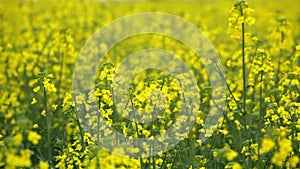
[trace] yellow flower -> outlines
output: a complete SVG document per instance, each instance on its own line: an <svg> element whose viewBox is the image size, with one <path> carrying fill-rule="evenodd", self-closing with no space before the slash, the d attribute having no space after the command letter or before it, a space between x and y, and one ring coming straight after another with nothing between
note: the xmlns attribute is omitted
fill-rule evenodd
<svg viewBox="0 0 300 169"><path fill-rule="evenodd" d="M17 156L11 153L7 153L9 154L6 154L6 163L8 164L7 168L16 168L15 160L18 158Z"/></svg>
<svg viewBox="0 0 300 169"><path fill-rule="evenodd" d="M298 163L299 163L299 157L297 156L293 156L289 159L290 167L295 168L296 168Z"/></svg>
<svg viewBox="0 0 300 169"><path fill-rule="evenodd" d="M203 125L204 121L202 118L198 117L196 119L196 123L202 125Z"/></svg>
<svg viewBox="0 0 300 169"><path fill-rule="evenodd" d="M30 160L31 154L29 149L24 149L26 150L21 150L20 153L21 154L20 163L21 163L20 166L28 167L31 166L31 158Z"/></svg>
<svg viewBox="0 0 300 169"><path fill-rule="evenodd" d="M253 37L252 40L253 41L255 42L259 39L257 37Z"/></svg>
<svg viewBox="0 0 300 169"><path fill-rule="evenodd" d="M13 141L14 145L20 145L23 139L23 137L21 133L18 133L18 134L14 136Z"/></svg>
<svg viewBox="0 0 300 169"><path fill-rule="evenodd" d="M287 153L285 154L287 154L292 151L292 144L291 140L285 138L283 139L282 139L279 141L280 151L285 152Z"/></svg>
<svg viewBox="0 0 300 169"><path fill-rule="evenodd" d="M33 98L31 104L33 104L37 103L37 102L36 98Z"/></svg>
<svg viewBox="0 0 300 169"><path fill-rule="evenodd" d="M39 127L38 124L34 124L33 127L34 128L38 128Z"/></svg>
<svg viewBox="0 0 300 169"><path fill-rule="evenodd" d="M268 138L263 138L262 142L262 146L260 152L261 153L263 154L268 152L272 150L275 145L275 144L272 139Z"/></svg>
<svg viewBox="0 0 300 169"><path fill-rule="evenodd" d="M271 162L277 165L278 166L282 166L285 159L285 156L283 159L283 156L279 153L281 152L276 152L275 154L274 152L273 158L272 156Z"/></svg>
<svg viewBox="0 0 300 169"><path fill-rule="evenodd" d="M145 137L148 137L150 134L151 133L147 130L143 130L142 133Z"/></svg>
<svg viewBox="0 0 300 169"><path fill-rule="evenodd" d="M218 152L214 151L213 154L214 157L218 157Z"/></svg>
<svg viewBox="0 0 300 169"><path fill-rule="evenodd" d="M55 86L53 85L55 84L50 83L50 79L46 78L44 78L43 84L45 89L49 92L51 92L55 93L57 90Z"/></svg>
<svg viewBox="0 0 300 169"><path fill-rule="evenodd" d="M251 25L255 24L255 18L249 17L248 17L245 22L249 25Z"/></svg>
<svg viewBox="0 0 300 169"><path fill-rule="evenodd" d="M30 141L35 145L37 145L39 141L41 138L41 137L37 132L33 131L29 131L28 136L28 140Z"/></svg>
<svg viewBox="0 0 300 169"><path fill-rule="evenodd" d="M40 86L36 86L33 90L33 92L37 93L40 89Z"/></svg>
<svg viewBox="0 0 300 169"><path fill-rule="evenodd" d="M51 106L53 110L56 110L58 106L59 105L54 105L56 104L52 105Z"/></svg>
<svg viewBox="0 0 300 169"><path fill-rule="evenodd" d="M232 165L232 169L242 169L243 168L239 163L235 163Z"/></svg>
<svg viewBox="0 0 300 169"><path fill-rule="evenodd" d="M297 45L296 48L297 51L300 51L300 45Z"/></svg>
<svg viewBox="0 0 300 169"><path fill-rule="evenodd" d="M48 74L47 77L50 78L54 78L54 75L52 74Z"/></svg>
<svg viewBox="0 0 300 169"><path fill-rule="evenodd" d="M224 135L226 135L230 132L226 130L222 130L220 129L221 130L217 130Z"/></svg>
<svg viewBox="0 0 300 169"><path fill-rule="evenodd" d="M237 152L233 150L228 150L230 151L226 152L225 156L228 161L231 161L238 156L238 153Z"/></svg>
<svg viewBox="0 0 300 169"><path fill-rule="evenodd" d="M40 169L48 169L49 167L48 163L43 161L40 161L39 165Z"/></svg>
<svg viewBox="0 0 300 169"><path fill-rule="evenodd" d="M230 60L229 59L226 63L227 68L228 67L231 67L232 65L232 61Z"/></svg>
<svg viewBox="0 0 300 169"><path fill-rule="evenodd" d="M8 153L6 157L6 160L7 168L25 167L30 167L31 165L31 161L30 156L31 158L30 150L28 149L23 149L25 150L20 150L20 156L17 155L12 153Z"/></svg>
<svg viewBox="0 0 300 169"><path fill-rule="evenodd" d="M250 145L251 149L252 153L253 151L252 156L251 158L256 161L257 159L258 161L258 154L257 156L258 152L258 144L256 143L253 143Z"/></svg>
<svg viewBox="0 0 300 169"><path fill-rule="evenodd" d="M66 93L64 98L62 107L65 109L71 108L70 107L75 105L72 99L72 97L71 93Z"/></svg>
<svg viewBox="0 0 300 169"><path fill-rule="evenodd" d="M43 110L41 113L42 116L46 116L46 110Z"/></svg>

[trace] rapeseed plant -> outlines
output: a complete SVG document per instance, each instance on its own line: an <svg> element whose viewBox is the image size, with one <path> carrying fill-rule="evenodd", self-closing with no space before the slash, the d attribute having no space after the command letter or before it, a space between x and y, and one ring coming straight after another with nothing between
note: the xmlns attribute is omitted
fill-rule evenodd
<svg viewBox="0 0 300 169"><path fill-rule="evenodd" d="M0 5L0 82L0 168L10 169L19 168L39 168L43 169L54 168L69 169L89 168L93 169L128 168L166 168L170 169L185 168L230 168L234 169L251 168L299 168L300 143L300 81L300 51L297 12L298 2L290 0L286 1L287 6L271 5L271 0L260 2L250 2L239 0L235 4L225 1L207 4L203 2L160 2L160 7L151 2L131 3L72 1L53 2L31 1L4 1ZM212 90L207 73L201 60L184 44L169 37L148 34L131 37L122 41L109 50L98 66L95 78L95 87L85 94L72 92L71 88L74 63L85 41L100 27L123 15L145 11L143 10L168 12L189 20L204 32L214 44L226 69L227 103L225 108L214 109L213 112L223 114L216 126L206 129L204 127L212 102ZM114 81L114 76L123 59L132 53L147 48L157 48L169 51L185 62L195 77L199 88L200 104L195 119L180 114L186 95L194 96L190 91L182 92L182 86L192 82L184 72L175 72L176 78L164 70L148 69L137 74L130 82L128 90L129 100L116 101L116 90L119 86ZM170 126L179 131L174 134L180 141L177 145L154 155L150 153L140 157L122 157L116 154L136 154L140 152L140 148L127 149L113 146L117 143L117 139L111 141L112 153L101 147L104 136L111 136L114 130L131 140L145 138L152 140L158 135L166 135ZM107 44L102 43L92 47L91 53L107 50ZM185 134L183 127L186 122L194 120L195 124ZM233 6L229 13L229 30L222 25L228 19L223 15ZM155 146L143 143L143 149L156 150ZM188 105L184 109L190 112L195 105ZM205 142L198 139L201 134L208 138ZM142 64L136 60L131 60L133 65ZM89 66L88 58L81 62ZM78 114L80 109L85 110L86 114ZM163 140L159 140L163 146L167 147ZM81 81L79 85L84 85L87 81ZM122 33L121 27L115 34ZM181 8L179 11L175 8L178 4ZM176 77L187 80L178 81ZM175 63L169 62L170 67Z"/></svg>

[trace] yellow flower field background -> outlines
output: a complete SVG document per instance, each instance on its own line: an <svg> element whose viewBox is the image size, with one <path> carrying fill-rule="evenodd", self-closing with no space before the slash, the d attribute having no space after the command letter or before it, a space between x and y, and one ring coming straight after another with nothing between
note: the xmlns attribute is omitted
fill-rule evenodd
<svg viewBox="0 0 300 169"><path fill-rule="evenodd" d="M149 168L178 169L231 168L235 169L264 168L300 168L300 18L299 1L295 0L280 1L274 0L250 1L190 1L182 2L176 1L114 2L76 1L52 1L3 0L0 5L0 169L30 168L89 169L114 169ZM212 111L222 114L214 131L204 131L203 127L210 108L213 103L210 79L204 66L192 50L185 45L169 37L149 34L134 36L118 43L107 53L105 59L99 65L95 82L95 90L87 95L78 95L72 91L72 78L76 60L85 43L101 27L121 17L140 12L159 12L168 13L182 18L192 23L203 32L215 47L223 66L226 84L226 105ZM186 117L178 115L184 100L181 90L181 84L173 77L165 71L156 69L148 69L137 74L130 83L129 94L132 106L139 112L145 112L150 119L156 110L151 105L164 110L154 122L138 123L123 118L133 110L125 110L121 112L115 110L113 76L122 59L134 52L146 48L158 48L174 53L187 64L194 75L199 88L200 104L195 123L188 133L175 133L181 141L177 145L165 152L161 152L154 156L134 157L123 157L103 149L95 140L110 134L108 129L99 124L99 116L103 117L108 125L129 139L136 138L152 138L156 135L166 133L168 128L189 122ZM99 132L94 136L85 131L79 118L75 104L79 105L91 113L84 116L92 129ZM156 103L160 96L152 93L160 90L165 100L164 104ZM91 105L94 101L99 106L97 110L92 110ZM100 44L95 50L107 49L105 44ZM199 139L201 134L205 133L206 141ZM125 152L123 148L114 152ZM182 83L190 83L189 79Z"/></svg>

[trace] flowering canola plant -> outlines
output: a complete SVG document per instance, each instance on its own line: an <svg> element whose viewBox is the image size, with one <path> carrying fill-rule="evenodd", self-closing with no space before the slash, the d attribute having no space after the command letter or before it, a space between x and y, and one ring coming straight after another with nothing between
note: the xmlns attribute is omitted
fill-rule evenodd
<svg viewBox="0 0 300 169"><path fill-rule="evenodd" d="M298 1L288 0L282 6L283 2L270 0L256 2L239 0L235 2L226 1L206 2L199 1L191 2L143 2L137 3L125 2L61 1L12 1L4 0L0 5L0 138L0 168L9 169L24 168L95 169L102 168L106 169L149 168L183 169L226 168L239 169L257 168L300 168L300 45ZM83 45L98 28L122 16L145 11L167 12L188 20L201 30L212 41L223 63L226 75L226 106L213 111L223 114L214 131L206 134L207 141L199 140L199 135L204 132L203 127L213 100L211 86L204 65L190 48L180 42L165 36L148 34L131 37L120 42L110 49L97 69L95 88L84 95L72 92L72 75L76 59ZM171 149L153 156L137 157L123 157L105 150L98 144L102 136L111 135L109 127L114 129L130 140L136 138L145 138L152 139L157 135L166 133L169 127L174 126L178 128L188 121L188 117L179 115L185 97L181 90L181 83L190 83L189 78L180 83L166 71L155 69L148 69L141 72L132 79L128 90L130 103L121 102L122 112L115 109L113 78L116 70L126 56L143 48L159 48L173 53L186 63L197 81L200 97L200 103L195 123L188 133L176 133L176 137L180 138L180 142ZM150 122L140 123L124 118L132 115L133 109L135 118L154 119ZM79 119L77 112L79 107L89 112ZM82 126L84 119L94 133L88 133ZM94 50L106 50L106 44L99 44ZM122 154L125 150L120 148L113 151ZM91 107L92 103L97 103L98 109ZM178 76L185 76L184 72L177 72ZM101 120L107 125L99 125ZM148 145L142 145L146 148L153 148ZM129 109L126 104L133 105ZM155 114L159 109L161 114ZM133 153L139 149L132 149Z"/></svg>

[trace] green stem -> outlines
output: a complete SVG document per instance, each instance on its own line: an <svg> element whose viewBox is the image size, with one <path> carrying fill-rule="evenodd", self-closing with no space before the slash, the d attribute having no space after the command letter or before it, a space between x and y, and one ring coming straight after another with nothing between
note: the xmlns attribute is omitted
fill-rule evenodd
<svg viewBox="0 0 300 169"><path fill-rule="evenodd" d="M261 135L260 133L263 126L263 121L264 118L263 109L262 90L263 73L263 72L264 71L261 71L260 76L260 89L259 93L260 101L259 99L260 103L260 119L258 120L262 120L259 124L260 126L259 125L258 138L258 161L262 161L259 159L261 158L260 155L261 139Z"/></svg>
<svg viewBox="0 0 300 169"><path fill-rule="evenodd" d="M47 151L48 155L47 157L49 166L50 168L51 160L51 150L52 152L51 145L51 119L50 112L48 112L47 103L47 96L46 89L44 85L42 85L43 89L44 99L44 109L46 112L46 122L47 126L46 124L47 130L47 136L48 152Z"/></svg>
<svg viewBox="0 0 300 169"><path fill-rule="evenodd" d="M243 80L243 105L244 119L246 119L245 117L247 113L246 108L247 89L246 82L246 71L245 54L245 25L243 21L242 26L242 64ZM247 132L246 121L246 120L244 120L245 124L245 128ZM243 10L241 9L241 16L243 16L243 12L242 12Z"/></svg>
<svg viewBox="0 0 300 169"><path fill-rule="evenodd" d="M247 117L246 102L247 94L246 77L246 69L245 52L245 24L243 21L241 25L242 29L241 31L242 40L242 44L241 48L242 52L242 65L243 83L243 123L244 123L246 139L248 140L249 139L247 126L247 122L246 115ZM243 8L245 6L241 6L240 11L240 13L241 17L244 17ZM248 167L251 168L251 158L252 157L248 156ZM249 146L250 148L250 145Z"/></svg>
<svg viewBox="0 0 300 169"><path fill-rule="evenodd" d="M139 131L138 130L138 126L136 114L135 115L135 126L137 137L140 138ZM144 164L142 158L142 157L139 158L141 169L143 169ZM134 109L134 105L131 97L130 96L130 100L132 107L133 110L131 111L136 111ZM141 144L139 140L139 145L141 149ZM141 152L144 150L140 150Z"/></svg>
<svg viewBox="0 0 300 169"><path fill-rule="evenodd" d="M156 165L155 158L156 157L152 156L152 165L153 169L156 169Z"/></svg>
<svg viewBox="0 0 300 169"><path fill-rule="evenodd" d="M85 147L84 140L84 132L81 126L78 115L77 114L76 112L75 114L76 116L75 121L76 121L79 128L79 130L81 138L81 143L83 147Z"/></svg>
<svg viewBox="0 0 300 169"><path fill-rule="evenodd" d="M100 142L100 132L99 134L100 128L100 117L101 103L101 96L98 97L99 101L98 107L99 113L96 114L98 114L97 117L97 131L98 129L97 136L97 140L99 144Z"/></svg>

